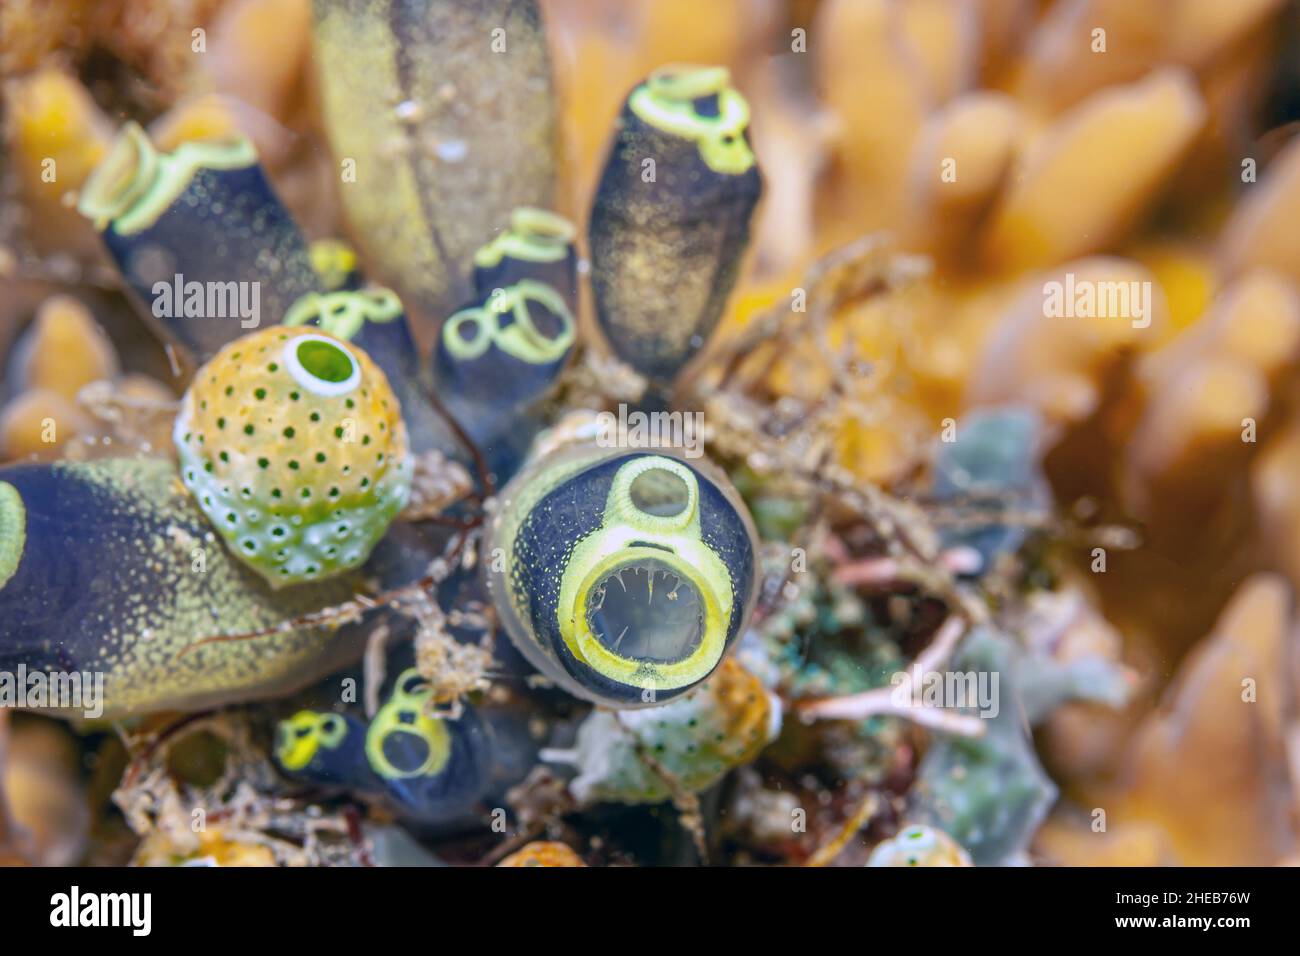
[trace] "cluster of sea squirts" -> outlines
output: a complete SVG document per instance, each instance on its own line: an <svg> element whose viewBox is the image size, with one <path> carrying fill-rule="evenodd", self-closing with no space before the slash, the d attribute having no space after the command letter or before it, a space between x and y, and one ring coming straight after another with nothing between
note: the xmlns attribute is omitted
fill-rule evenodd
<svg viewBox="0 0 1300 956"><path fill-rule="evenodd" d="M501 554L470 587L485 596L522 658L563 691L614 709L651 708L632 731L689 791L703 789L767 744L780 726L780 704L751 673L725 658L743 631L755 598L757 537L745 506L721 470L673 453L578 446L541 458L527 454L528 441L545 422L541 410L579 345L577 258L573 225L542 207L551 192L549 163L505 174L516 199L463 263L465 221L426 217L419 240L389 256L407 209L382 203L352 217L363 249L425 313L468 289L469 303L445 312L431 355L420 355L400 293L365 281L347 250L310 244L277 197L247 140L194 141L164 153L132 122L82 189L78 209L94 223L140 310L194 371L173 426L176 464L152 458L14 465L0 471L0 664L105 672L108 714L116 717L284 697L355 659L368 633L367 621L312 616L363 591L367 581L404 586L446 539L430 529L401 530L418 460L427 451L470 462L467 443L486 451L493 483L509 480L483 533L483 553ZM735 278L762 183L747 139L748 107L722 68L673 67L651 75L628 98L592 209L589 238L597 342L645 378L655 402L710 338ZM403 816L429 825L461 821L535 765L538 749L514 711L458 700L450 711L433 700L426 675L406 666L387 682L375 714L335 700L289 714L277 732L274 757L289 777L376 797ZM549 751L552 764L577 763L582 800L666 800L673 788L647 770L609 710L584 723L573 749ZM157 309L156 285L174 276L207 290L257 284L262 311L278 320L249 332L237 318L184 307ZM318 3L319 45L327 62L338 30L373 19L365 4ZM326 83L329 110L354 117L362 89ZM419 249L441 256L437 282L410 281L423 268ZM549 75L527 28L518 61ZM532 4L515 4L529 28L541 30ZM427 172L415 164L410 188L428 190ZM442 183L437 194L454 207L455 184Z"/></svg>

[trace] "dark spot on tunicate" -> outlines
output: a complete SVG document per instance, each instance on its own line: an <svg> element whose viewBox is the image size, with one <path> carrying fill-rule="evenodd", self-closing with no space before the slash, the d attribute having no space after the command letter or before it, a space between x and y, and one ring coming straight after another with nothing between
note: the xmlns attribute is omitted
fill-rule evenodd
<svg viewBox="0 0 1300 956"><path fill-rule="evenodd" d="M282 435L286 438L291 440L296 435L295 429L291 426L284 428Z"/></svg>
<svg viewBox="0 0 1300 956"><path fill-rule="evenodd" d="M259 457L257 462L260 469L264 469L268 468L270 463L268 458L263 457Z"/></svg>
<svg viewBox="0 0 1300 956"><path fill-rule="evenodd" d="M255 398L259 400L265 399L267 393L265 388L257 388L254 392Z"/></svg>

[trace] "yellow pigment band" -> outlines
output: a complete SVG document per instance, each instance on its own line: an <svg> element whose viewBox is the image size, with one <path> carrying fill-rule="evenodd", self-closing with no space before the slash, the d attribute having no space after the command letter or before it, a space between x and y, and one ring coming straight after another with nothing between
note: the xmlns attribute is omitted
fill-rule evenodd
<svg viewBox="0 0 1300 956"><path fill-rule="evenodd" d="M618 470L608 495L602 528L582 539L575 547L561 577L557 621L561 636L572 656L604 676L627 686L663 691L689 686L707 676L724 654L734 597L728 567L701 539L697 475L686 466L669 457L647 456L635 459ZM621 570L649 562L661 563L698 593L703 612L702 633L698 645L682 660L666 662L623 657L600 641L589 625L590 602L598 584ZM678 480L681 494L674 513L655 514L639 489L639 479L660 477Z"/></svg>
<svg viewBox="0 0 1300 956"><path fill-rule="evenodd" d="M357 268L358 259L355 250L345 242L335 239L316 240L310 245L309 254L313 269L328 290L337 290Z"/></svg>
<svg viewBox="0 0 1300 956"><path fill-rule="evenodd" d="M308 766L321 747L332 750L342 743L347 731L347 724L340 715L329 713L322 714L303 709L281 723L276 752L277 758L282 766L291 771L299 771Z"/></svg>
<svg viewBox="0 0 1300 956"><path fill-rule="evenodd" d="M703 161L716 172L731 175L747 172L756 161L744 135L749 121L748 103L729 83L729 72L723 67L669 66L657 71L630 95L628 103L634 114L647 124L696 143ZM718 103L718 116L702 116L697 112L696 99L716 95Z"/></svg>
<svg viewBox="0 0 1300 956"><path fill-rule="evenodd" d="M16 572L25 549L26 531L26 518L25 509L21 496L14 486L6 482L0 482L0 588L3 588L8 581Z"/></svg>
<svg viewBox="0 0 1300 956"><path fill-rule="evenodd" d="M376 715L368 728L365 748L368 760L375 773L387 780L434 776L444 769L450 757L450 736L444 721L427 713L433 690L425 684L415 668L409 668L398 677L392 696ZM384 742L392 734L407 734L419 737L426 744L427 754L423 763L416 768L402 769L392 763L384 750ZM407 689L411 684L420 685L415 690Z"/></svg>
<svg viewBox="0 0 1300 956"><path fill-rule="evenodd" d="M475 253L474 265L481 268L495 267L506 257L536 263L558 262L568 254L576 233L573 224L567 219L555 213L531 207L519 207L512 212L510 228L499 234Z"/></svg>
<svg viewBox="0 0 1300 956"><path fill-rule="evenodd" d="M342 291L327 293L308 293L297 300L284 315L283 324L287 326L303 326L315 320L319 328L341 339L350 340L369 322L385 323L395 320L403 311L400 300L392 290L380 288L360 291Z"/></svg>
<svg viewBox="0 0 1300 956"><path fill-rule="evenodd" d="M482 356L493 342L502 351L523 362L540 365L557 361L565 355L574 341L576 323L562 296L550 286L534 280L525 279L507 288L494 292L485 306L466 309L452 315L444 324L442 333L444 345L451 356L462 361L471 360ZM538 302L560 318L562 327L554 337L545 336L531 319L529 302ZM502 328L498 316L510 313L513 321ZM468 339L462 334L468 327L473 333Z"/></svg>
<svg viewBox="0 0 1300 956"><path fill-rule="evenodd" d="M236 169L254 165L257 161L256 151L250 141L242 137L228 140L185 142L171 153L158 153L139 124L132 122L126 125L107 156L88 178L78 201L78 211L102 231L111 224L115 232L122 235L137 233L153 225L189 184L200 169Z"/></svg>

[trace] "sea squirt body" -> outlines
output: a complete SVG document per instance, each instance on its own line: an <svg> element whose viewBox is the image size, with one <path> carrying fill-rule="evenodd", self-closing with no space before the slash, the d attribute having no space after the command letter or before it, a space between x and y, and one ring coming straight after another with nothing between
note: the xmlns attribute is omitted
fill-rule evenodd
<svg viewBox="0 0 1300 956"><path fill-rule="evenodd" d="M78 671L104 674L105 715L130 715L168 709L194 709L271 696L299 687L346 662L360 650L355 628L311 627L245 640L198 645L205 637L259 631L347 599L360 583L352 577L275 591L229 553L177 478L173 464L156 458L0 467L0 670Z"/></svg>

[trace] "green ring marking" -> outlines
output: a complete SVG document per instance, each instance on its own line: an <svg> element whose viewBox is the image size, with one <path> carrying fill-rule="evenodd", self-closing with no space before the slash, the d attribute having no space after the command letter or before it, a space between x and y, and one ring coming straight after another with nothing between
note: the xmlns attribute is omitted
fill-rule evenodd
<svg viewBox="0 0 1300 956"><path fill-rule="evenodd" d="M671 458L660 456L644 456L627 463L618 470L608 493L606 508L606 523L623 522L642 531L667 534L686 533L693 537L699 538L698 479L688 467ZM686 499L680 508L671 514L659 515L643 509L637 502L635 493L640 479L651 477L656 473L670 476L681 484Z"/></svg>
<svg viewBox="0 0 1300 956"><path fill-rule="evenodd" d="M396 320L404 310L396 293L386 287L360 291L340 291L328 293L308 293L294 302L286 312L282 324L289 326L303 326L315 321L318 327L338 338L350 341L364 326L366 322L385 323Z"/></svg>
<svg viewBox="0 0 1300 956"><path fill-rule="evenodd" d="M0 588L4 587L17 570L25 550L26 534L26 511L20 494L14 486L6 482L0 481Z"/></svg>
<svg viewBox="0 0 1300 956"><path fill-rule="evenodd" d="M473 261L478 268L490 268L497 265L505 258L537 263L549 263L562 260L569 252L576 234L575 228L571 221L556 213L533 207L518 207L512 212L510 227L496 236L475 253Z"/></svg>
<svg viewBox="0 0 1300 956"><path fill-rule="evenodd" d="M280 723L276 754L282 766L291 771L298 771L307 767L322 747L331 750L337 749L342 743L347 733L347 724L339 715L332 713L319 713L308 710L302 710Z"/></svg>
<svg viewBox="0 0 1300 956"><path fill-rule="evenodd" d="M668 65L657 70L645 81L657 97L667 100L688 102L709 95L720 94L730 86L730 72L725 66L697 67L686 65Z"/></svg>
<svg viewBox="0 0 1300 956"><path fill-rule="evenodd" d="M601 527L577 543L561 574L557 615L559 634L573 656L607 678L638 689L673 690L692 685L707 676L723 657L734 598L730 574L725 564L701 537L697 478L691 469L670 457L646 455L625 464L617 472L608 495ZM600 642L590 630L588 608L593 591L599 582L618 569L650 559L667 565L697 591L705 613L704 634L687 659L671 663L650 662L624 657ZM680 510L670 515L653 514L637 506L634 486L638 478L656 470L681 481L686 495Z"/></svg>
<svg viewBox="0 0 1300 956"><path fill-rule="evenodd" d="M702 159L713 171L728 175L740 175L754 166L755 158L745 137L750 115L748 103L729 83L729 73L725 67L668 66L658 70L632 92L628 99L629 108L644 122L664 131L696 143ZM695 100L710 95L717 95L719 109L718 116L702 116L696 111Z"/></svg>
<svg viewBox="0 0 1300 956"><path fill-rule="evenodd" d="M397 678L392 695L375 716L367 731L365 749L368 761L376 774L387 780L395 780L438 775L445 769L451 753L450 737L444 720L429 715L425 710L432 697L432 688L423 683L416 668L408 668ZM392 733L405 733L417 736L425 741L428 751L424 763L416 768L404 770L394 765L383 751L383 743ZM418 689L408 690L407 684L420 683ZM413 718L408 721L402 719L404 713Z"/></svg>
<svg viewBox="0 0 1300 956"><path fill-rule="evenodd" d="M77 207L80 213L94 222L96 228L101 231L110 226L120 235L131 235L152 226L186 188L200 169L235 169L256 165L257 153L251 142L242 136L222 140L185 142L171 153L159 153L138 123L130 122L124 127L107 156L90 175L81 191Z"/></svg>
<svg viewBox="0 0 1300 956"><path fill-rule="evenodd" d="M496 336L497 347L516 358L531 364L546 364L557 360L565 354L574 341L576 324L562 296L549 285L530 279L524 279L490 299L489 308L499 312L511 311L515 321ZM544 335L532 321L528 306L529 301L539 302L562 320L563 328L554 338Z"/></svg>
<svg viewBox="0 0 1300 956"><path fill-rule="evenodd" d="M462 361L481 357L493 343L505 353L528 364L542 365L559 360L573 344L577 325L562 296L548 284L525 278L512 286L495 291L484 306L461 310L447 319L442 330L443 342L449 354ZM529 310L529 302L539 302L562 320L562 328L554 338L544 335L533 322ZM474 336L468 340L458 333L461 327L470 322L476 327ZM503 329L496 316L510 312L514 322Z"/></svg>
<svg viewBox="0 0 1300 956"><path fill-rule="evenodd" d="M457 360L466 361L478 358L486 352L498 331L495 313L481 307L473 307L456 312L445 321L442 332L444 344L449 354ZM466 339L460 332L461 327L468 324L474 327L473 337Z"/></svg>

